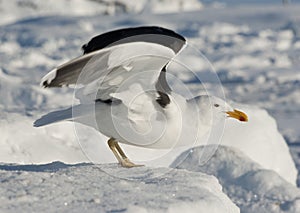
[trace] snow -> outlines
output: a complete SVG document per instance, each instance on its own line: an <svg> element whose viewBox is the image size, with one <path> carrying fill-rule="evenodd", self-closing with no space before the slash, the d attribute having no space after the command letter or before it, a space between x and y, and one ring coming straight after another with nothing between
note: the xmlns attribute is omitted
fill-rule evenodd
<svg viewBox="0 0 300 213"><path fill-rule="evenodd" d="M51 162L55 159L65 162L83 162L88 160L83 154L78 144L73 141L76 141L75 135L70 134L66 134L63 132L73 132L73 125L69 123L62 125L48 127L40 130L32 128L32 118L16 113L2 113L0 121L1 131L1 162L18 163L24 164L29 163L44 163ZM45 139L46 134L49 138Z"/></svg>
<svg viewBox="0 0 300 213"><path fill-rule="evenodd" d="M53 16L57 15L72 16L78 16L79 19L82 16L90 16L99 14L110 15L114 15L122 13L129 13L134 14L143 12L150 13L173 13L181 11L200 11L203 7L200 1L194 0L178 0L174 1L170 0L132 0L134 1L119 0L62 0L58 3L53 4L52 2L42 2L38 0L15 0L7 2L1 1L0 4L1 17L0 24L4 24L11 23L17 20L32 18L43 16Z"/></svg>
<svg viewBox="0 0 300 213"><path fill-rule="evenodd" d="M253 160L259 164L265 169L273 170L275 171L289 182L296 185L297 173L298 173L293 160L290 154L289 149L284 139L278 131L276 122L265 110L244 105L233 104L233 106L236 108L245 110L250 118L248 122L242 125L231 120L228 120L224 132L222 140L220 144L236 148L240 150Z"/></svg>
<svg viewBox="0 0 300 213"><path fill-rule="evenodd" d="M196 12L179 6L181 1L176 1L169 11L160 11L160 1L118 1L124 3L111 5L94 1L74 0L62 0L55 3L33 0L17 1L0 1L1 18L0 25L0 158L0 194L1 212L36 211L47 209L51 211L98 211L98 207L108 211L112 210L134 212L151 211L151 205L158 206L157 210L170 212L199 210L221 212L227 207L238 213L233 201L243 212L300 212L299 190L295 185L297 172L300 168L300 132L299 125L300 113L299 72L300 44L299 31L300 27L299 4L292 2L290 6L285 6L269 1L248 1L246 6L240 1L229 1L228 6L222 3L213 5L195 6ZM200 167L198 153L204 148L196 148L180 167L186 170L166 172L169 164L188 148L160 151L122 146L134 162L145 164L146 167L129 170L122 169L111 163L116 161L106 145L107 138L85 127L65 122L35 129L32 122L49 111L65 108L73 104L73 90L66 88L48 90L39 87L40 78L58 65L82 54L80 47L92 37L103 32L118 28L142 25L158 25L172 29L187 37L190 46L200 51L206 58L190 53L180 58L191 70L185 71L175 65L172 74L182 80L179 85L172 85L179 94L184 85L188 95L205 94L205 89L213 94L225 94L226 100L249 115L249 122L242 124L233 120L227 120L221 142L222 146L205 146L212 158ZM157 182L147 182L150 173ZM114 208L115 197L122 201ZM214 78L215 74L211 69L211 63L219 79ZM83 162L92 162L98 165L79 164ZM185 3L191 5L196 1L192 0ZM296 184L300 184L299 173ZM59 160L64 163L52 163ZM270 3L263 6L261 2ZM168 180L158 178L165 176ZM108 176L114 173L116 177Z"/></svg>
<svg viewBox="0 0 300 213"><path fill-rule="evenodd" d="M167 0L156 1L158 0L154 1L150 1L150 7L152 12L157 13L171 13L185 11L197 11L202 9L203 7L202 3L199 2L201 1L195 0L191 0L187 1L183 0L179 1Z"/></svg>
<svg viewBox="0 0 300 213"><path fill-rule="evenodd" d="M45 211L45 206L49 206L53 211L66 212L80 212L84 211L93 212L185 212L204 212L208 211L214 213L224 212L233 213L239 212L239 210L222 191L222 188L215 177L206 174L163 168L155 168L157 169L142 167L128 170L112 164L101 165L85 164L68 165L60 162L52 162L54 163L43 165L19 165L5 164L0 166L0 173L1 185L0 192L1 212L28 212ZM112 173L106 174L101 168L110 169ZM126 174L126 178L120 179L119 176ZM185 187L188 181L190 187Z"/></svg>
<svg viewBox="0 0 300 213"><path fill-rule="evenodd" d="M205 165L198 165L198 158L206 148L202 147L198 147L187 151L180 156L176 160L173 165L177 165L176 168L179 168L195 172L201 172L213 175L217 177L223 187L224 192L229 196L232 201L237 204L241 211L246 213L255 212L300 212L300 189L289 183L272 170L263 169L261 166L254 162L238 149L224 146L219 146L217 150L210 160ZM178 161L181 162L178 166Z"/></svg>

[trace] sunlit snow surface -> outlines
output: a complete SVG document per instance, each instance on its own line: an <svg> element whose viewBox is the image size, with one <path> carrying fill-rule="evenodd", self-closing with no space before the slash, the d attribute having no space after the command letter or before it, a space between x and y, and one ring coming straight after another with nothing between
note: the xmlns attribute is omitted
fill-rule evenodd
<svg viewBox="0 0 300 213"><path fill-rule="evenodd" d="M183 161L177 168L181 168L196 172L202 172L216 176L223 187L223 191L240 207L241 212L245 212L249 213L254 212L298 212L300 203L300 190L283 179L275 171L263 169L260 166L249 159L243 153L236 149L223 146L220 146L208 163L204 165L197 164L197 156L203 151L203 147L197 147L182 154L174 163L175 166L177 161Z"/></svg>
<svg viewBox="0 0 300 213"><path fill-rule="evenodd" d="M68 165L58 162L45 165L25 165L21 166L7 165L0 166L0 176L2 181L0 192L4 196L0 198L2 212L30 212L34 211L67 212L80 212L84 211L93 212L171 212L204 212L223 213L221 212L236 213L240 211L238 209L222 191L217 179L212 176L197 172L190 172L178 170L170 170L166 168L159 168L153 169L144 167L138 168L134 168L130 170L118 167L114 164L100 165L82 164ZM110 176L102 171L103 168L111 170ZM119 176L126 174L127 179L120 179ZM164 175L152 178L157 173L163 173Z"/></svg>
<svg viewBox="0 0 300 213"><path fill-rule="evenodd" d="M7 163L30 164L48 163L58 160L67 163L89 162L89 158L99 155L102 162L115 162L114 158L104 143L101 147L94 148L107 139L103 136L99 136L87 129L81 140L87 143L82 146L90 156L84 156L78 142L76 132L73 125L66 122L43 128L32 128L32 122L44 113L71 105L73 101L73 91L67 88L46 90L39 87L41 77L58 65L82 54L80 47L95 35L117 28L144 25L158 25L173 29L186 37L191 45L199 50L210 60L220 79L228 101L233 101L249 105L248 110L253 119L249 121L251 131L242 130L244 127L230 121L227 126L229 131L224 135L224 145L233 146L243 152L247 160L235 161L244 164L261 164L253 167L252 176L248 174L235 185L215 172L222 164L212 164L213 170L196 170L214 175L218 178L229 198L239 206L243 212L252 212L260 207L268 209L264 212L276 212L280 211L293 212L299 211L300 205L296 198L299 194L298 189L283 180L274 172L265 169L272 169L293 183L295 174L285 142L279 133L273 119L263 110L255 108L260 106L276 119L279 130L287 142L296 164L300 169L300 125L300 74L299 70L300 48L300 39L299 35L300 23L299 6L295 4L285 7L281 5L257 5L230 7L208 7L198 11L152 15L151 5L129 5L127 10L118 8L118 15L112 16L100 15L104 13L115 14L114 10L107 6L95 7L95 2L88 3L77 0L76 3L81 2L81 9L69 7L69 10L64 10L68 1L62 1L54 7L40 5L35 1L38 6L34 10L30 4L26 10L18 8L20 4L1 1L0 50L1 63L0 68L0 160L3 164L0 178L1 184L0 203L14 212L14 207L21 203L25 205L40 200L43 188L30 194L30 182L47 182L45 190L49 190L53 185L61 186L84 173L90 174L94 178L87 182L101 181L101 174L96 173L91 165L78 166L42 173L35 173L22 167L6 165ZM209 89L214 90L216 85L210 81L208 67L202 59L190 57L185 59ZM188 88L195 94L203 93L198 81L193 75L174 69L173 74L184 80ZM66 201L52 201L59 209L73 200L74 205L71 210L80 209L77 203L100 202L105 205L101 198L86 195L88 199L73 197ZM106 208L102 206L103 210L132 211L145 211L149 206L140 205L126 206L122 205L115 209ZM270 182L270 187L280 187L270 195L263 186L259 192L252 189L265 182L267 177ZM184 204L177 206L169 205L170 208L186 210L190 202L194 203L196 209L202 209L202 205L197 206L197 197ZM140 149L140 153L136 154L136 150L130 151L129 147L125 147L133 160L137 161L147 153ZM180 154L178 150L174 155L163 161L160 166L166 166ZM171 179L180 180L180 174L187 175L182 171L174 171ZM10 191L15 182L20 182L18 190ZM226 149L222 149L224 161L229 160ZM32 166L34 171L46 172L38 166ZM138 169L132 173L140 177L138 181L143 182ZM266 193L267 199L260 198L260 193ZM211 196L225 196L216 191ZM111 167L104 166L103 171L111 171ZM257 168L264 169L261 173L257 174ZM161 175L163 169L155 169ZM190 166L185 169L195 171ZM131 187L131 182L123 182ZM125 174L116 169L116 173ZM217 186L214 179L211 184ZM146 167L144 172L151 172ZM102 177L106 182L109 177ZM235 195L239 186L241 190ZM228 156L233 153L229 149ZM272 202L269 195L274 197ZM164 210L169 209L160 205ZM56 179L50 178L57 175ZM83 177L78 180L88 179ZM192 186L187 183L186 187Z"/></svg>

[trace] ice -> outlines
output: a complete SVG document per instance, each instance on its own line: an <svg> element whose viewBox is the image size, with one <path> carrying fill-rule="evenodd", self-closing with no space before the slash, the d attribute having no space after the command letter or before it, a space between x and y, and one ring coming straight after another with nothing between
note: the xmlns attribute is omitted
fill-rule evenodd
<svg viewBox="0 0 300 213"><path fill-rule="evenodd" d="M202 172L216 176L223 187L224 191L237 206L239 206L242 212L299 212L300 208L299 203L300 189L285 180L274 171L264 169L245 155L245 154L237 149L224 146L219 146L216 152L210 160L206 164L199 166L198 161L199 157L203 151L208 149L204 147L198 147L188 151L177 158L173 165L178 165L175 167L195 172ZM179 166L177 162L182 162Z"/></svg>
<svg viewBox="0 0 300 213"><path fill-rule="evenodd" d="M222 191L222 188L215 177L197 172L198 173L173 169L161 168L156 169L144 167L130 169L130 174L128 169L121 168L115 164L105 165L79 164L73 165L69 165L59 162L43 165L19 165L5 164L0 166L0 178L2 181L0 191L0 212L20 212L44 211L47 205L47 211L72 212L80 212L84 211L93 212L180 212L207 212L220 213L225 211L229 213L237 213L239 210ZM110 174L103 172L102 167L112 170ZM119 175L127 174L127 178L120 179ZM186 183L189 183L189 187L186 187ZM159 176L155 177L157 173Z"/></svg>
<svg viewBox="0 0 300 213"><path fill-rule="evenodd" d="M292 184L296 185L297 173L298 173L288 147L284 139L278 131L276 122L265 110L246 106L244 105L233 104L234 107L238 109L242 109L247 112L249 118L248 122L242 125L231 120L228 120L225 129L221 144L237 148L246 154L246 155L266 169L273 170L275 171Z"/></svg>
<svg viewBox="0 0 300 213"><path fill-rule="evenodd" d="M197 11L202 9L203 7L202 3L200 1L194 0L182 1L162 0L154 0L150 1L150 7L152 12L160 14L161 13L172 13L180 11Z"/></svg>
<svg viewBox="0 0 300 213"><path fill-rule="evenodd" d="M83 154L79 146L76 142L75 136L71 134L64 134L63 131L60 131L61 127L60 125L46 128L41 131L31 130L32 120L24 116L14 113L7 114L7 113L1 115L0 125L1 127L1 141L3 148L1 151L1 162L20 163L43 163L50 162L54 159L60 160L66 162L82 162L87 161L86 157ZM73 132L73 125L69 124L65 124L63 127L64 131ZM43 136L48 135L48 139Z"/></svg>

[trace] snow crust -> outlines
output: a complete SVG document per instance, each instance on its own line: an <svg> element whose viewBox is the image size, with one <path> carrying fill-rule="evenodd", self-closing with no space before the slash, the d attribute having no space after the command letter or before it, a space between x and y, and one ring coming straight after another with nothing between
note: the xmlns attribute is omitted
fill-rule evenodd
<svg viewBox="0 0 300 213"><path fill-rule="evenodd" d="M25 19L43 16L53 16L57 15L72 16L81 16L104 15L108 15L112 16L120 14L136 14L141 12L158 14L165 13L171 13L187 11L200 11L203 7L202 2L195 0L178 0L174 1L166 0L132 0L130 1L122 0L61 0L53 5L53 2L42 2L38 0L16 0L14 1L0 2L0 9L2 13L0 23L3 24L11 23L19 19Z"/></svg>
<svg viewBox="0 0 300 213"><path fill-rule="evenodd" d="M234 213L239 213L238 207L222 192L222 188L215 177L206 174L163 168L152 169L147 167L135 168L128 170L112 164L100 165L83 164L69 165L58 162L54 162L46 165L17 165L5 164L0 166L0 173L1 185L0 192L1 212L29 212L44 211L46 206L49 211L70 212L80 212L84 211L93 212L181 212L206 212L219 213L223 212ZM104 166L106 170L110 169L112 173L109 175L101 170ZM120 179L119 176L126 174L127 178ZM153 178L156 174L163 174Z"/></svg>
<svg viewBox="0 0 300 213"><path fill-rule="evenodd" d="M217 177L223 187L224 192L228 195L233 202L238 205L241 211L246 213L255 212L299 212L300 208L299 204L300 200L300 189L291 184L281 177L275 172L271 170L264 169L245 155L245 154L238 149L224 146L219 146L216 152L206 164L202 165L198 163L199 158L205 147L198 147L187 151L177 158L173 165L176 165L181 162L176 168L197 172L201 172L213 175Z"/></svg>
<svg viewBox="0 0 300 213"><path fill-rule="evenodd" d="M0 162L15 163L27 164L36 163L34 164L48 163L57 160L65 162L88 162L87 158L84 156L80 147L76 141L76 136L73 134L66 134L66 132L73 132L73 125L69 123L54 126L40 130L36 129L32 129L32 118L15 113L2 113L0 117L1 139L1 157ZM45 134L48 137L45 139Z"/></svg>
<svg viewBox="0 0 300 213"><path fill-rule="evenodd" d="M223 145L234 147L240 150L254 161L261 165L265 169L274 170L279 174L287 181L294 185L296 185L297 176L298 172L295 166L295 164L292 158L287 144L281 134L279 133L276 122L267 112L266 110L239 104L232 105L238 109L242 109L246 111L249 117L249 122L243 124L235 122L232 120L228 120L221 143Z"/></svg>

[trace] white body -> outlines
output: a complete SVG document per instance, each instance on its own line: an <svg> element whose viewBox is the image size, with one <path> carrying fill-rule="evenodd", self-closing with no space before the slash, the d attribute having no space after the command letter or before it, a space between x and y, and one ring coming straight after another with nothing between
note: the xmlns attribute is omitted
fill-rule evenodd
<svg viewBox="0 0 300 213"><path fill-rule="evenodd" d="M203 96L187 101L179 95L173 95L171 103L163 110L157 103L150 98L154 94L149 93L141 96L142 101L136 100L131 103L131 107L127 107L124 103L108 104L99 101L94 105L80 105L73 108L73 113L74 121L90 126L110 138L115 138L118 142L137 146L162 149L196 144L198 140L209 132L214 122L219 122L224 119L225 115L215 114L212 107L208 108L204 105L209 98L208 96ZM217 98L211 98L215 100Z"/></svg>

